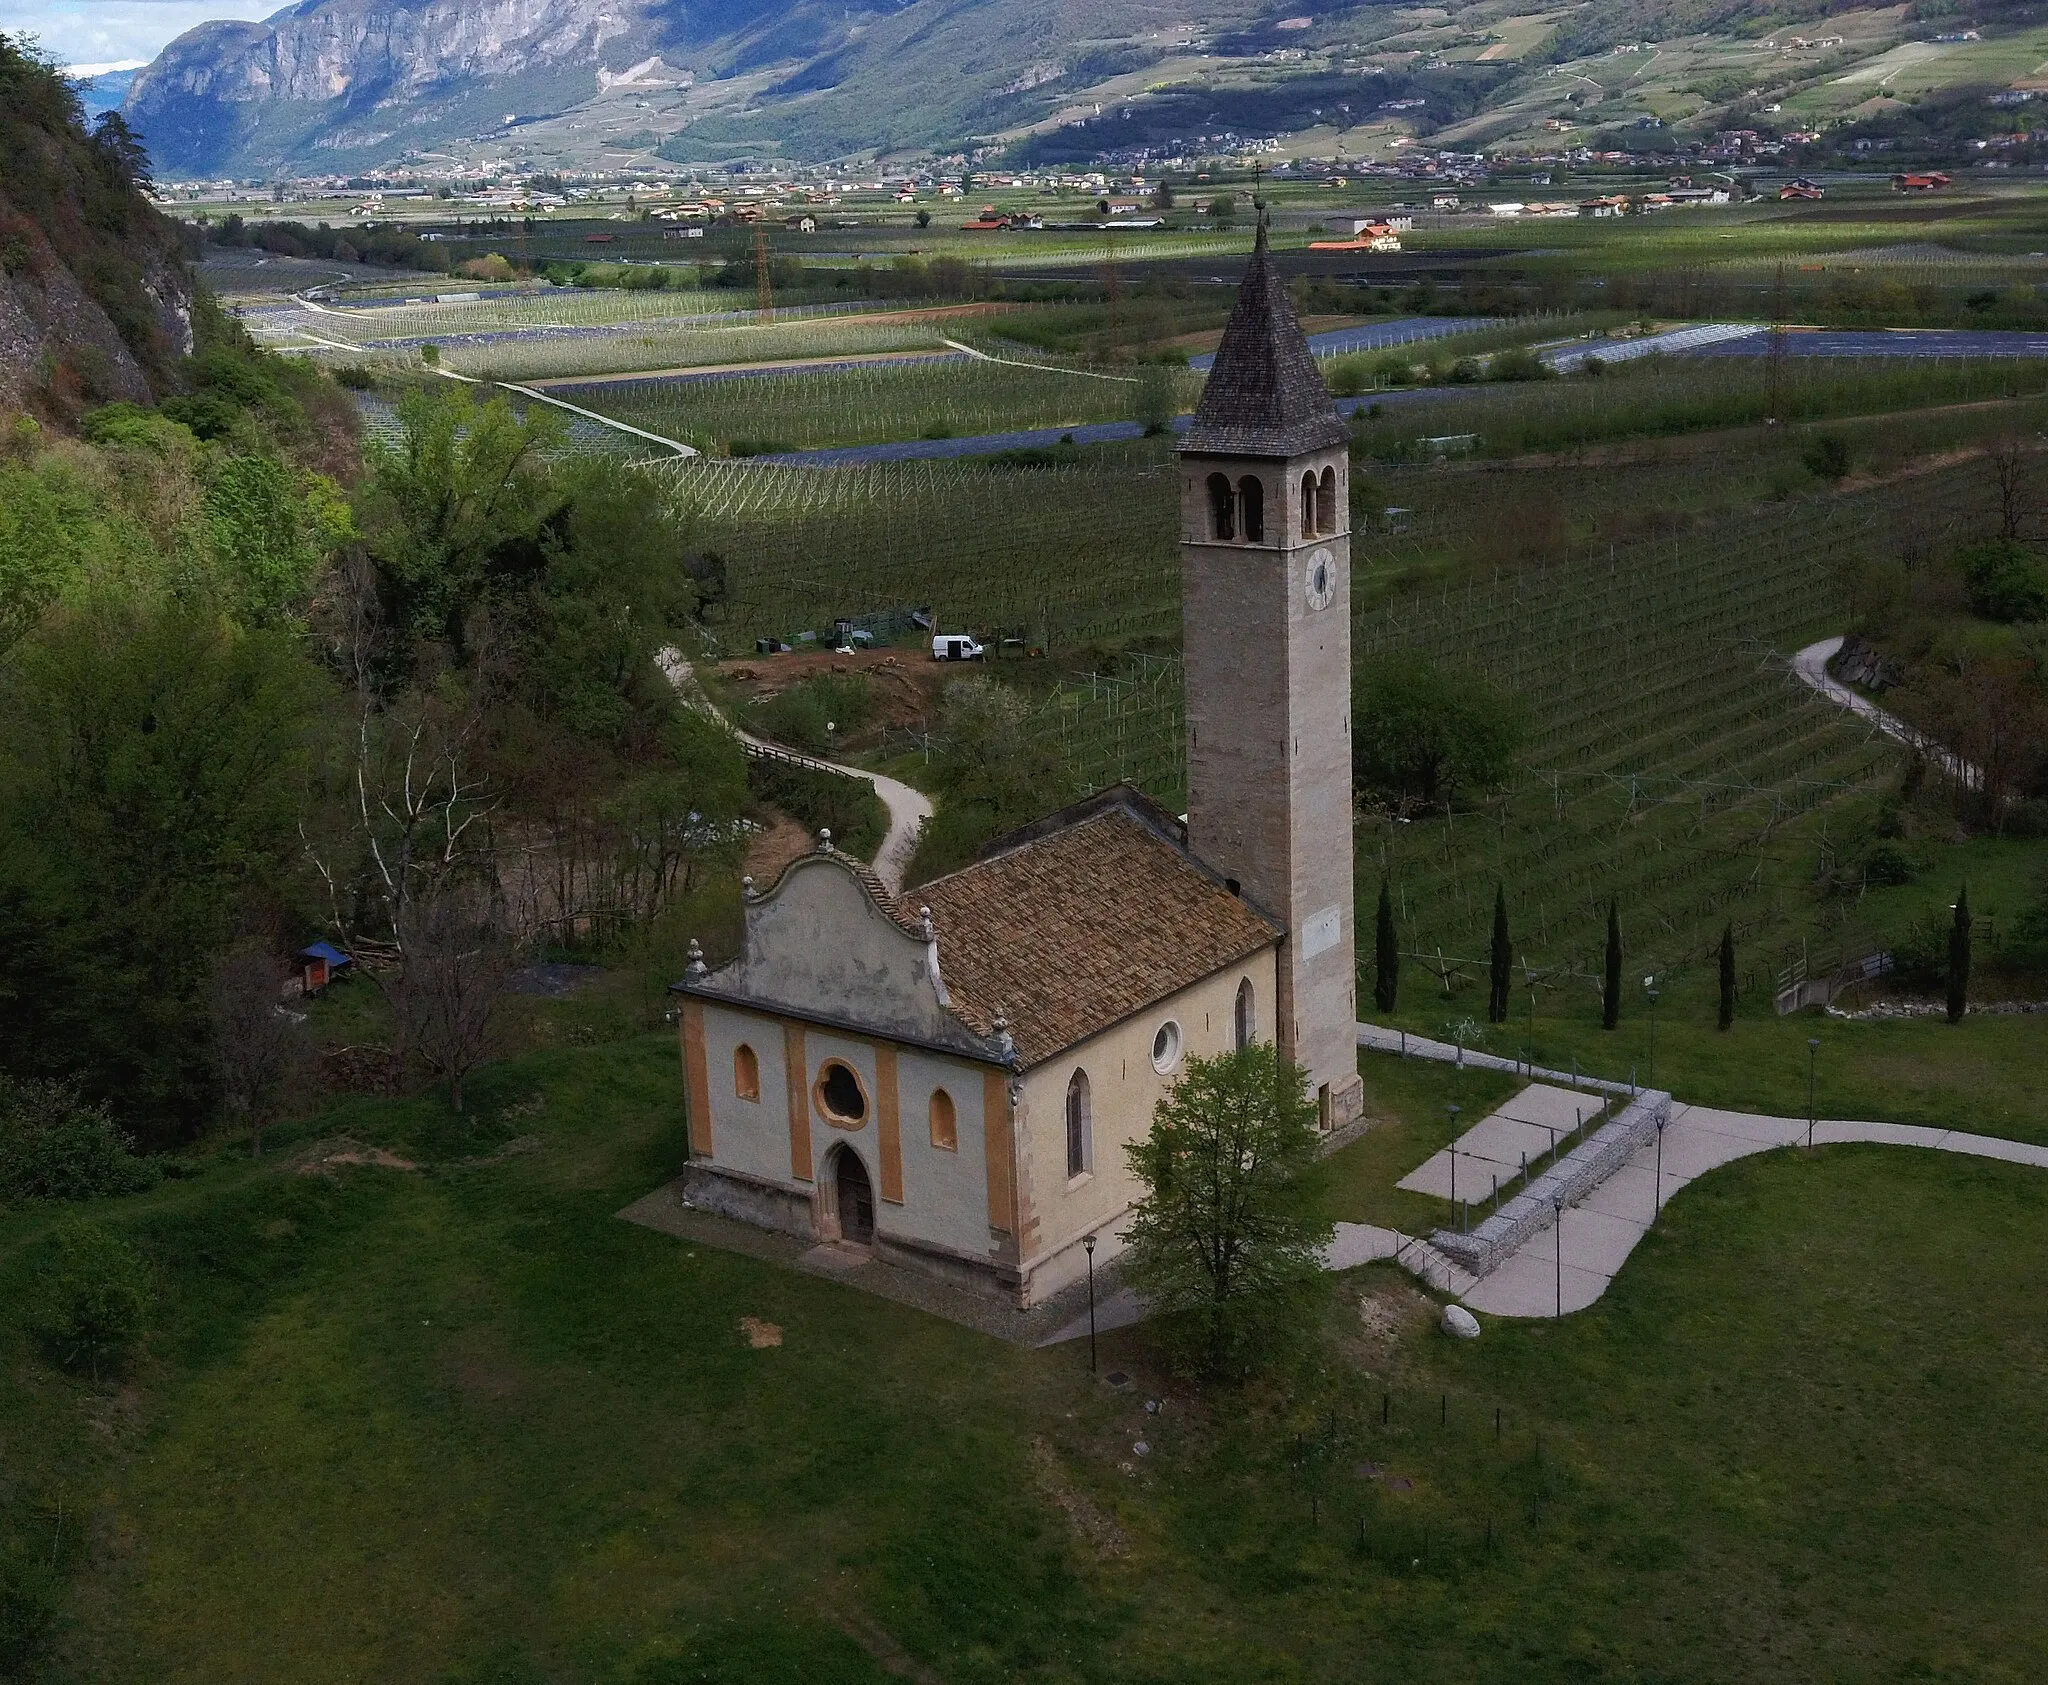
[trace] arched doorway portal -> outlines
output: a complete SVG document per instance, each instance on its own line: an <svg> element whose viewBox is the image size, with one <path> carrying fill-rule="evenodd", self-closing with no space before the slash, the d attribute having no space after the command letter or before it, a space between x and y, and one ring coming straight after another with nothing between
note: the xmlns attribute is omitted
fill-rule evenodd
<svg viewBox="0 0 2048 1685"><path fill-rule="evenodd" d="M841 1240L852 1244L867 1245L873 1243L875 1228L875 1203L871 1184L865 1168L857 1154L843 1146L837 1151L834 1179L837 1214Z"/></svg>

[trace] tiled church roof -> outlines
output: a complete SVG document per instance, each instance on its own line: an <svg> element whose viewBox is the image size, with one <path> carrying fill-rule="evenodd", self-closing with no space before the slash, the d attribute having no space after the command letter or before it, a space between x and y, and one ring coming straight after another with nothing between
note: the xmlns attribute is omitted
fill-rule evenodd
<svg viewBox="0 0 2048 1685"><path fill-rule="evenodd" d="M905 894L903 912L931 907L941 970L954 1014L979 1034L991 1034L998 1011L1006 1019L1021 1065L1030 1066L1275 943L1283 931L1218 881L1184 850L1176 822L1135 790L1121 786L999 841L976 863Z"/></svg>
<svg viewBox="0 0 2048 1685"><path fill-rule="evenodd" d="M1187 452L1281 458L1347 442L1348 428L1336 411L1294 312L1284 279L1272 265L1262 220L1251 259L1184 444Z"/></svg>

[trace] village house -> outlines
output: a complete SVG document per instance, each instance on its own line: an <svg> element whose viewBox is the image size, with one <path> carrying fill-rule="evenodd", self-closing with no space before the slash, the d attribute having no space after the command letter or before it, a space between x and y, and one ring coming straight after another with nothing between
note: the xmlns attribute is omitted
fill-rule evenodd
<svg viewBox="0 0 2048 1685"><path fill-rule="evenodd" d="M1127 786L1110 789L994 843L965 868L897 895L826 836L763 891L747 883L739 955L714 969L695 952L677 992L688 1129L684 1195L695 1206L804 1237L863 1249L1027 1309L1072 1283L1117 1252L1138 1191L1125 1157L1189 1058L1269 1039L1305 1070L1325 1130L1358 1118L1351 787L1348 440L1267 250L1264 225L1181 454L1181 532L1188 739L1188 813L1176 818Z"/></svg>

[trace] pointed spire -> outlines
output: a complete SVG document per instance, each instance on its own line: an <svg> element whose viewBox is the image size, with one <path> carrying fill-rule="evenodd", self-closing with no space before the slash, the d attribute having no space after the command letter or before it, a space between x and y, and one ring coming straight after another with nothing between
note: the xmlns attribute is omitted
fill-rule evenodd
<svg viewBox="0 0 2048 1685"><path fill-rule="evenodd" d="M1337 414L1291 304L1284 278L1270 259L1266 214L1260 211L1254 248L1183 448L1190 452L1283 458L1344 443L1349 435L1344 420Z"/></svg>

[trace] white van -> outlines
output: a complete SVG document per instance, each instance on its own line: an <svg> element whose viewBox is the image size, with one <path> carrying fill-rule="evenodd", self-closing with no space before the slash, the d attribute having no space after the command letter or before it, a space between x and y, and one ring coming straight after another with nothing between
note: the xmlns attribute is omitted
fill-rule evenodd
<svg viewBox="0 0 2048 1685"><path fill-rule="evenodd" d="M984 659L984 647L972 637L964 634L934 636L931 645L932 659L939 661L968 661Z"/></svg>

